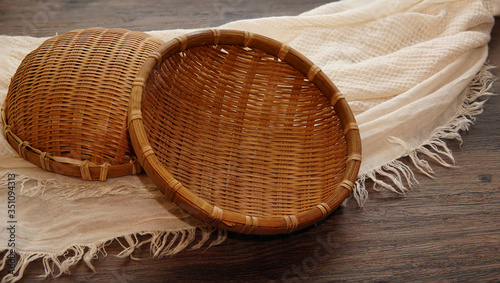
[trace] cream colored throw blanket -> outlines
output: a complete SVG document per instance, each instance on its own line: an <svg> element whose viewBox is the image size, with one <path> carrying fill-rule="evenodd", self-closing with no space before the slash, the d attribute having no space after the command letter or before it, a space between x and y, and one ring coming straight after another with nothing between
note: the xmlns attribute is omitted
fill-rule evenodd
<svg viewBox="0 0 500 283"><path fill-rule="evenodd" d="M356 115L363 142L363 163L353 197L361 204L367 200L366 180L371 178L378 187L404 193L416 182L412 171L418 170L430 175L432 170L426 159L448 166L453 164L453 157L443 141L450 138L461 139L457 131L467 129L473 116L481 112L483 102L476 102L477 98L486 94L492 78L485 64L494 14L500 12L500 1L472 0L347 0L326 5L297 16L256 19L228 23L221 28L242 29L266 35L287 43L305 55L322 68L345 96ZM106 183L82 181L44 171L25 161L8 145L2 135L0 144L0 249L5 255L0 267L10 272L2 279L7 282L18 280L31 261L42 260L47 274L56 276L69 271L71 266L82 260L92 269L92 261L107 242L119 239L124 248L120 256L130 256L137 246L148 244L155 256L174 254L187 247L196 248L221 243L225 238L225 232L208 228L167 202L146 175L110 179ZM10 78L26 54L40 45L45 38L0 36L0 101L4 101ZM176 30L172 31L155 31L149 33L166 41L188 31ZM414 165L408 166L397 160L403 156L410 156ZM11 248L21 257L15 264L10 257ZM67 251L71 251L71 256L61 257ZM202 237L195 238L195 233L201 233ZM139 240L137 235L147 235Z"/></svg>

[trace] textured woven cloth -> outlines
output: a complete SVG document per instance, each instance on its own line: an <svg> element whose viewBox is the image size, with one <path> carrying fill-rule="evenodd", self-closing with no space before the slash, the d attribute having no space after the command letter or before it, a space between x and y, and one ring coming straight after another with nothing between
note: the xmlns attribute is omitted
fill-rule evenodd
<svg viewBox="0 0 500 283"><path fill-rule="evenodd" d="M413 171L417 170L432 176L429 159L446 166L453 165L453 158L443 139L460 138L458 131L467 129L473 116L481 112L483 103L476 99L487 94L491 77L485 64L494 14L500 13L500 1L394 0L346 0L325 5L298 16L267 18L232 22L221 27L246 30L266 35L289 44L322 68L345 96L353 110L359 125L363 144L363 160L360 175L355 187L354 196L361 205L368 198L364 180L371 179L377 187L403 192L409 189L415 182ZM20 258L15 264L6 252L0 267L13 272L2 279L13 282L19 279L30 262L43 259L46 275L57 275L68 272L71 266L83 259L91 269L91 262L109 241L119 240L125 248L119 256L130 256L136 247L147 243L155 256L174 254L187 247L196 248L221 243L225 238L225 232L207 228L166 201L146 175L111 179L104 183L81 181L44 171L21 159L1 136L0 141L0 252L14 249ZM0 101L4 101L10 78L26 54L40 45L46 38L0 36ZM15 222L9 224L8 213L9 182L15 185ZM165 41L187 32L187 29L149 32ZM408 155L414 164L408 167L397 159ZM62 257L68 251L72 251L70 256Z"/></svg>

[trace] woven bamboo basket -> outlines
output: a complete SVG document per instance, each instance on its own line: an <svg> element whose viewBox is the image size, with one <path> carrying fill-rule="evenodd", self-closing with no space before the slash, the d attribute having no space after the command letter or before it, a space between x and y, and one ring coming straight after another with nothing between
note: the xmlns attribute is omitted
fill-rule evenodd
<svg viewBox="0 0 500 283"><path fill-rule="evenodd" d="M358 127L346 100L325 74L309 60L288 46L264 36L236 30L206 30L182 36L166 43L150 55L133 84L128 118L131 141L141 165L170 201L208 224L232 231L250 234L271 234L288 233L304 228L324 218L337 208L351 193L361 162L361 145Z"/></svg>
<svg viewBox="0 0 500 283"><path fill-rule="evenodd" d="M84 30L76 30L48 39L22 61L11 81L6 99L4 114L4 133L8 142L22 157L43 169L86 180L104 180L108 177L114 177L138 173L140 169L128 137L127 122L128 105L132 83L137 73L149 54L162 44L162 41L143 33L117 29L92 28Z"/></svg>

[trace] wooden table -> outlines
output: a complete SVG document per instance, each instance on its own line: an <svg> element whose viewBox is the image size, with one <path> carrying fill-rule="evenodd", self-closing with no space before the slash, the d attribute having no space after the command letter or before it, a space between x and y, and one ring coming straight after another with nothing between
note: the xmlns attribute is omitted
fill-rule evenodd
<svg viewBox="0 0 500 283"><path fill-rule="evenodd" d="M172 257L151 260L148 249L136 252L135 256L147 259L137 261L113 257L122 249L116 242L107 248L108 257L93 261L98 273L92 273L82 262L74 268L70 276L64 275L56 280L60 282L86 281L103 282L144 282L209 280L214 281L242 280L271 281L286 279L290 281L309 280L321 281L342 280L394 281L433 280L479 281L500 279L500 121L499 117L500 97L494 96L484 106L485 113L479 116L469 132L463 133L464 142L461 148L456 140L447 143L454 153L458 167L450 170L434 164L437 179L431 179L419 174L420 187L404 196L388 192L371 192L369 200L361 210L352 199L320 224L291 235L264 237L233 234L221 245L207 250L185 251ZM193 0L143 1L121 0L106 1L98 0L89 1L67 0L23 1L1 0L0 5L0 34L17 35L50 36L74 29L98 26L123 28L142 31L158 29L190 28L215 26L237 19L284 15L295 15L330 1L321 0L249 1L238 0L198 1ZM491 34L489 63L500 66L500 25L496 24ZM42 262L36 261L25 273L24 279L33 280L43 273ZM500 86L497 82L491 90L500 94Z"/></svg>

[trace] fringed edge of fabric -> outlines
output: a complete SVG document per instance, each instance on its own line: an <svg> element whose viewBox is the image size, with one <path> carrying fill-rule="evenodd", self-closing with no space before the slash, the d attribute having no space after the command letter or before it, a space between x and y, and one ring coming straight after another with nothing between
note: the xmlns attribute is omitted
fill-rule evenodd
<svg viewBox="0 0 500 283"><path fill-rule="evenodd" d="M406 153L399 158L359 176L355 184L352 195L360 207L363 207L368 199L368 191L366 187L366 181L371 180L373 184L372 190L377 191L388 190L400 194L404 194L419 184L414 172L415 170L431 178L436 177L429 160L446 167L455 167L455 160L451 151L446 144L446 140L458 140L461 145L463 141L461 136L460 131L468 131L470 126L475 122L475 117L483 112L483 106L487 99L480 101L478 99L495 95L489 91L495 81L495 77L489 70L496 67L485 63L481 69L472 80L466 91L466 95L461 106L454 118L445 125L435 129L430 139L419 147L411 150L406 143L397 137L389 137L389 140L400 145L404 148ZM403 163L400 159L408 156L411 162L410 165Z"/></svg>
<svg viewBox="0 0 500 283"><path fill-rule="evenodd" d="M0 186L7 187L8 181L7 174L16 173L16 185L20 195L31 197L36 196L51 199L77 200L83 198L97 198L106 195L128 195L132 193L145 198L153 198L164 197L162 193L153 185L149 185L141 187L128 183L114 184L112 183L108 184L100 182L86 182L73 187L68 183L61 183L54 179L44 179L17 173L13 170L2 170L0 173Z"/></svg>
<svg viewBox="0 0 500 283"><path fill-rule="evenodd" d="M20 252L9 250L4 250L5 254L0 261L0 272L5 268L9 267L9 273L2 278L2 283L12 283L21 280L28 265L37 260L42 260L45 274L39 276L41 280L50 276L54 278L61 276L63 274L71 275L71 268L83 260L87 267L94 272L97 272L92 264L92 260L97 260L100 254L105 257L108 255L105 248L115 240L124 248L116 257L121 258L130 258L136 260L141 260L133 256L134 251L144 245L149 244L150 252L154 258L160 258L177 254L191 245L190 250L200 249L210 239L212 234L217 233L216 238L212 240L206 249L224 242L228 236L225 230L209 227L198 227L180 231L161 231L137 233L114 238L97 243L82 245L75 245L60 253L53 254L30 252ZM11 258L15 258L15 262L11 268ZM199 240L195 240L200 232ZM148 239L141 239L145 236Z"/></svg>

